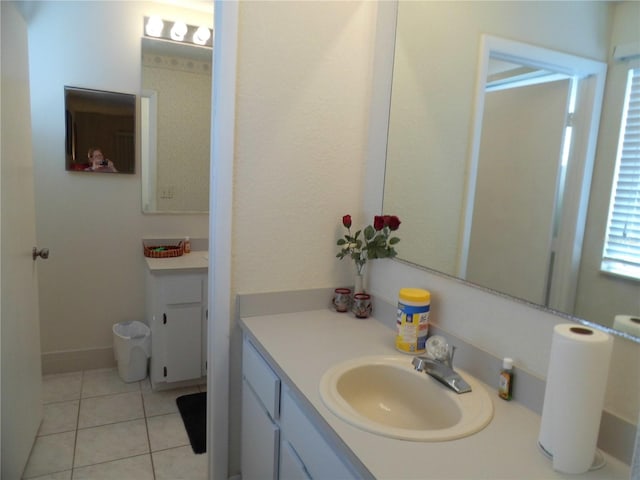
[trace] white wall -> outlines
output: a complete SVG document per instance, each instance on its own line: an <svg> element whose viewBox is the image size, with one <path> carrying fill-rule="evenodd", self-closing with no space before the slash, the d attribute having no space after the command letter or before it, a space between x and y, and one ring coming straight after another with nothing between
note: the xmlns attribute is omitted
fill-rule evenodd
<svg viewBox="0 0 640 480"><path fill-rule="evenodd" d="M155 6L149 2L39 2L28 6L34 163L35 171L37 245L50 248L51 256L39 269L41 336L45 370L89 368L113 361L111 325L119 321L144 318L144 262L141 243L142 236L155 235L207 237L208 215L141 215L141 185L139 159L135 175L67 173L64 168L64 110L63 87L67 85L135 94L140 94L141 70L140 62L143 16L157 14L168 19L181 19L188 23L213 25L212 14L183 10L167 5ZM62 351L73 351L68 355L55 355Z"/></svg>
<svg viewBox="0 0 640 480"><path fill-rule="evenodd" d="M335 243L340 233L342 215L349 213L362 223L361 203L368 116L375 4L371 2L261 2L240 3L235 171L233 223L233 291L238 292L260 292L330 286L351 281L353 275L351 262L337 260Z"/></svg>

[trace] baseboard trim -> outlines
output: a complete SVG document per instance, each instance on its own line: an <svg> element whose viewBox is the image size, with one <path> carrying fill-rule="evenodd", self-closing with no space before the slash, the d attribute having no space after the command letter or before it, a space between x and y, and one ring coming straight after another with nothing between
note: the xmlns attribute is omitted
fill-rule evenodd
<svg viewBox="0 0 640 480"><path fill-rule="evenodd" d="M44 374L64 373L82 370L116 367L116 363L112 346L87 349L71 350L51 352L45 352L41 354L42 372Z"/></svg>

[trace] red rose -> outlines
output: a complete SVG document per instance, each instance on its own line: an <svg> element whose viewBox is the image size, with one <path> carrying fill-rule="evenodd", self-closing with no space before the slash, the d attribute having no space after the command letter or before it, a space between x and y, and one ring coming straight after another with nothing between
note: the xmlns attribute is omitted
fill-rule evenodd
<svg viewBox="0 0 640 480"><path fill-rule="evenodd" d="M397 216L389 216L388 222L387 224L391 231L394 231L398 229L401 223L401 222Z"/></svg>
<svg viewBox="0 0 640 480"><path fill-rule="evenodd" d="M374 216L374 229L377 231L379 231L383 229L385 225L384 217L382 216Z"/></svg>
<svg viewBox="0 0 640 480"><path fill-rule="evenodd" d="M344 227L349 228L352 224L352 222L351 215L344 215L342 218L342 222L344 226Z"/></svg>
<svg viewBox="0 0 640 480"><path fill-rule="evenodd" d="M383 216L384 222L384 226L387 227L389 226L390 215L385 215Z"/></svg>

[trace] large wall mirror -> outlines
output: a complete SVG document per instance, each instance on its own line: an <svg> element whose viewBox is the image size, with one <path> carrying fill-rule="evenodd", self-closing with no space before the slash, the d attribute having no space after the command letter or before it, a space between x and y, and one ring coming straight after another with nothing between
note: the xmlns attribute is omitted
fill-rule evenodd
<svg viewBox="0 0 640 480"><path fill-rule="evenodd" d="M209 180L212 70L212 48L143 37L142 47L141 144L142 194L143 213L194 213L207 212L209 203Z"/></svg>
<svg viewBox="0 0 640 480"><path fill-rule="evenodd" d="M135 123L136 95L65 86L64 90L65 108L65 129L66 171L75 171L103 173L135 173Z"/></svg>
<svg viewBox="0 0 640 480"><path fill-rule="evenodd" d="M616 9L627 2L535 2L399 2L384 190L384 211L400 215L403 221L403 241L397 258L470 281L469 282L610 328L618 314L640 315L640 282L599 272L602 242L615 160L600 161L607 154L597 145L605 89L606 70L616 26ZM617 129L607 124L606 135Z"/></svg>

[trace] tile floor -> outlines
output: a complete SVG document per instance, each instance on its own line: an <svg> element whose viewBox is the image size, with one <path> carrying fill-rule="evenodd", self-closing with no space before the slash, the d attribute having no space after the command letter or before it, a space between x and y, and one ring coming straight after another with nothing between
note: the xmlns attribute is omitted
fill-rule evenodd
<svg viewBox="0 0 640 480"><path fill-rule="evenodd" d="M194 454L175 402L177 396L206 390L205 386L153 392L148 379L130 384L122 382L115 368L43 376L44 417L23 475L24 479L74 480L78 479L157 480L195 480L207 478L207 454Z"/></svg>

